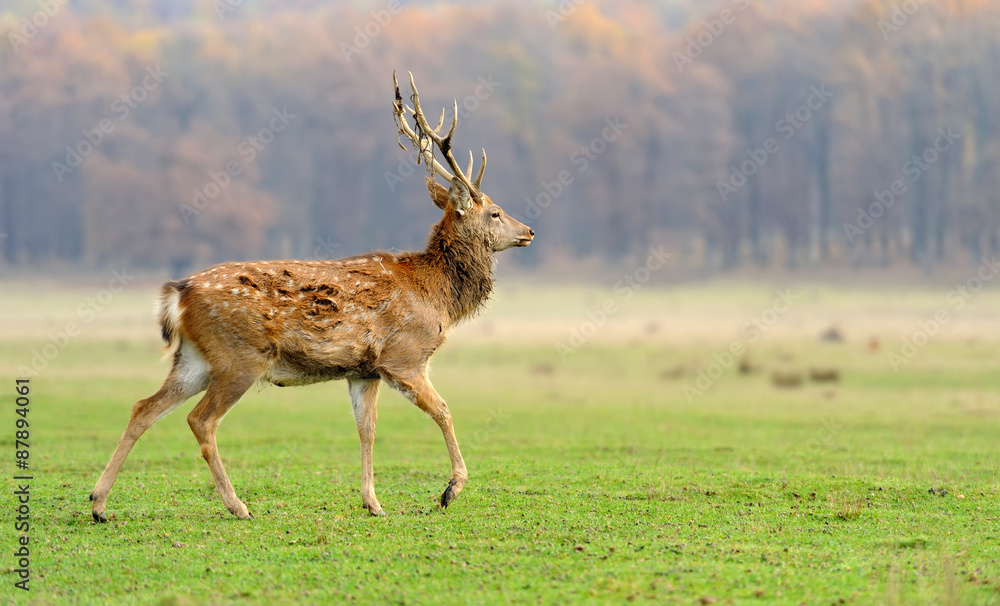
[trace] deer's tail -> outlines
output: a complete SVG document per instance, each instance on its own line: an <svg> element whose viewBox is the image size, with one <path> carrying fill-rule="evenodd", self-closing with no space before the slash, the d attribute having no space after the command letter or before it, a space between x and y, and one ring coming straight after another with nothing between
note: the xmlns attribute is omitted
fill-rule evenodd
<svg viewBox="0 0 1000 606"><path fill-rule="evenodd" d="M180 347L182 335L181 324L181 296L188 284L187 280L167 282L163 285L160 296L156 304L156 309L160 324L162 337L168 346L163 359L174 357Z"/></svg>

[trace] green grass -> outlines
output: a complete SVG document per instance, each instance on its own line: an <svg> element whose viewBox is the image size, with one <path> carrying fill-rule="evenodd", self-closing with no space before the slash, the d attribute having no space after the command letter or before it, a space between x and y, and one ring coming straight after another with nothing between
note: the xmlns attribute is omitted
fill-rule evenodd
<svg viewBox="0 0 1000 606"><path fill-rule="evenodd" d="M293 388L252 389L221 425L218 443L234 486L257 520L245 523L225 512L184 418L193 400L156 424L135 447L108 500L109 524L94 524L86 498L116 444L134 401L155 391L167 370L150 338L105 340L84 334L32 379L32 592L14 591L13 483L0 497L0 599L36 603L437 603L619 603L627 600L687 604L1000 604L1000 372L1000 342L935 340L898 373L862 342L821 345L807 338L759 344L751 355L766 370L745 376L730 368L704 395L689 402L683 391L720 347L651 340L629 344L593 343L562 361L552 345L476 344L470 338L447 345L434 359L434 384L448 401L472 479L446 512L435 507L449 474L447 451L436 425L390 390L383 390L375 452L376 488L387 518L370 518L360 506L358 442L344 382ZM13 459L13 371L42 341L6 340L0 347L6 385L0 385L0 452ZM771 385L769 368L839 367L841 383L779 390Z"/></svg>

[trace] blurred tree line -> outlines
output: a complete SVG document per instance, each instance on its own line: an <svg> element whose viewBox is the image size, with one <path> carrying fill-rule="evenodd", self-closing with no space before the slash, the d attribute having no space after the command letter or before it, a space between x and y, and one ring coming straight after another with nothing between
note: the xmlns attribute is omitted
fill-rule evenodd
<svg viewBox="0 0 1000 606"><path fill-rule="evenodd" d="M223 259L279 257L332 258L377 247L418 248L439 213L427 198L422 169L398 146L391 114L391 72L413 70L429 113L458 99L460 118L455 150L486 148L490 158L483 189L509 212L529 222L540 236L515 262L558 267L581 257L618 265L643 256L652 245L673 250L678 265L719 271L744 266L869 265L963 263L1000 251L1000 117L1000 6L987 0L723 1L716 3L626 0L547 2L486 0L470 3L393 0L369 2L214 0L18 0L0 5L0 265L70 262L92 267L122 262L185 271Z"/></svg>

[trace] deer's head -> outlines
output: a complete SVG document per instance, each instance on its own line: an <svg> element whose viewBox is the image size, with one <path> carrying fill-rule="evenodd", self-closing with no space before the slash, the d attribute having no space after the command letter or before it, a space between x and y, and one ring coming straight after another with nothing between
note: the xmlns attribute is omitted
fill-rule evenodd
<svg viewBox="0 0 1000 606"><path fill-rule="evenodd" d="M483 241L493 253L513 247L524 247L530 244L534 236L534 230L508 215L485 194L480 194L480 201L475 200L466 186L459 178L452 179L450 187L446 188L428 177L427 182L430 195L436 205L445 212L452 214L453 228L465 239Z"/></svg>
<svg viewBox="0 0 1000 606"><path fill-rule="evenodd" d="M483 149L482 162L476 178L472 180L473 158L471 151L467 170L463 173L452 153L451 140L457 125L457 100L454 106L453 119L448 134L442 135L445 113L443 109L437 126L432 128L424 115L412 73L410 75L413 109L404 105L395 72L393 76L395 89L394 116L401 136L406 136L419 151L418 164L422 161L436 174L447 180L450 185L447 189L429 176L427 182L429 193L435 204L445 212L445 218L460 237L467 240L484 242L491 251L496 252L510 248L528 246L534 237L533 230L510 216L480 190L486 166L486 153ZM434 158L435 145L444 158L454 175ZM411 128L406 119L406 110L414 116L416 126Z"/></svg>

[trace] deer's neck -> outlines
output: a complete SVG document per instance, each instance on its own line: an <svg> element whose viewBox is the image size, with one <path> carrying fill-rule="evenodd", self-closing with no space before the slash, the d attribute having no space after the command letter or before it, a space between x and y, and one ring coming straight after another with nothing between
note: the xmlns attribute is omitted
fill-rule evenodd
<svg viewBox="0 0 1000 606"><path fill-rule="evenodd" d="M433 229L426 250L420 255L436 279L440 280L441 289L444 297L444 305L453 323L473 314L483 306L491 294L494 282L493 271L493 254L483 239L472 239L459 237L444 221Z"/></svg>

